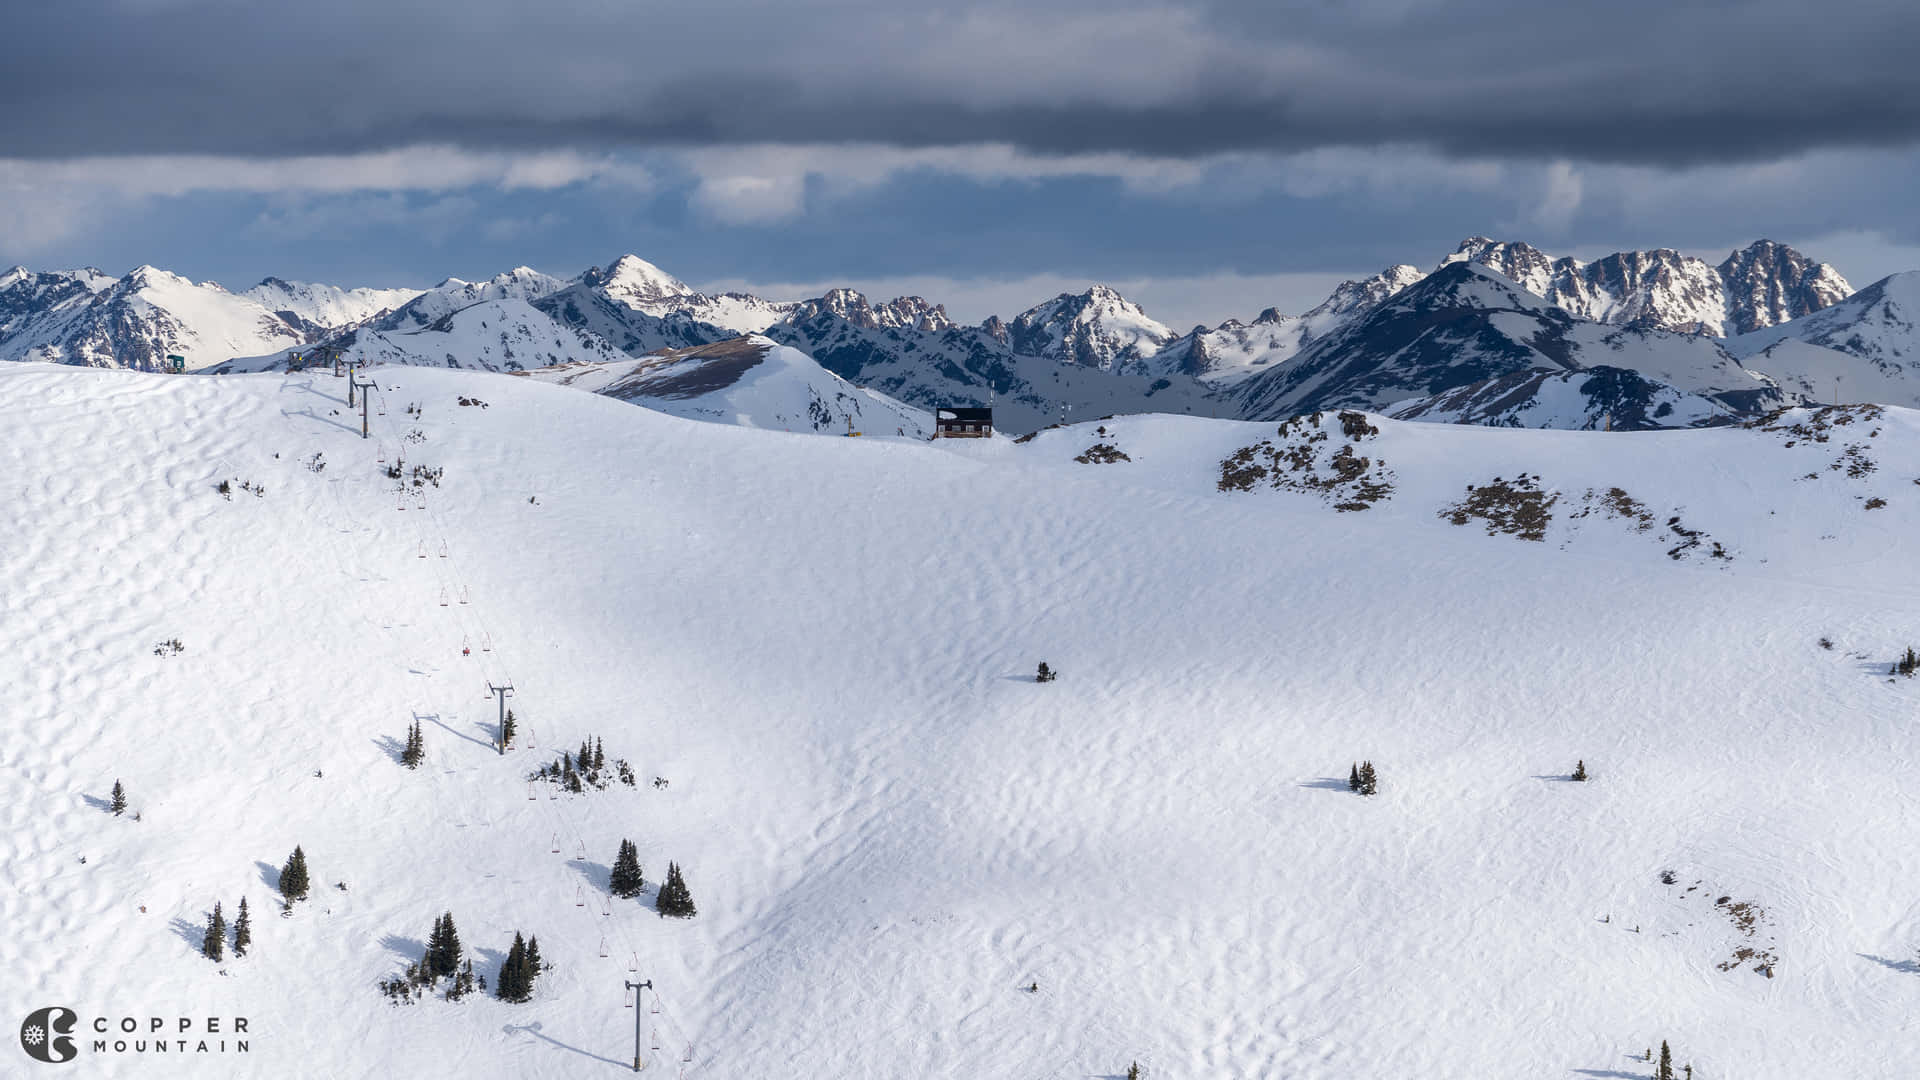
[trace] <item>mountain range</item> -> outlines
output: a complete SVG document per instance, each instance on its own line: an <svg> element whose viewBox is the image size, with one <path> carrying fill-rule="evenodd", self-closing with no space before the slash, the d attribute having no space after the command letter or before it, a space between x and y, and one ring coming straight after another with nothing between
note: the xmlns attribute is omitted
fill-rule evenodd
<svg viewBox="0 0 1920 1080"><path fill-rule="evenodd" d="M1759 240L1715 264L1669 249L1621 252L1590 262L1552 257L1528 244L1470 237L1427 272L1405 264L1341 285L1321 304L1298 316L1269 308L1252 319L1176 332L1106 285L1058 295L1012 317L960 325L939 304L914 295L879 302L848 288L797 301L701 292L633 254L565 280L521 267L477 283L451 278L428 290L343 289L270 278L238 294L145 265L119 279L96 270L0 273L0 358L154 370L181 354L193 370L225 374L327 360L509 371L608 365L677 349L679 365L720 360L699 348L755 334L799 353L774 366L796 381L789 391L753 399L791 401L838 382L922 411L945 405L994 405L999 428L1014 434L1081 417L1153 412L1264 420L1335 407L1368 408L1407 418L1515 426L1651 428L1726 423L1787 404L1841 397L1920 405L1920 380L1912 370L1920 279L1898 274L1856 294L1837 270L1776 242Z"/></svg>

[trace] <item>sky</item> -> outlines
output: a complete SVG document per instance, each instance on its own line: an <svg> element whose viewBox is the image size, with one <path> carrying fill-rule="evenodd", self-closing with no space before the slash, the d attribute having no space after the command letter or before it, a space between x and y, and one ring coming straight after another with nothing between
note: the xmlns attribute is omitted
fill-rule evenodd
<svg viewBox="0 0 1920 1080"><path fill-rule="evenodd" d="M1175 328L1310 308L1338 282L1405 261L1427 269L1469 235L1528 241L1556 256L1667 246L1714 260L1762 236L1792 244L1861 284L1920 265L1920 69L1907 54L1920 35L1920 6L1901 0L1530 3L1519 0L1027 0L1015 3L706 0L674 5L613 0L346 0L303 6L224 0L74 0L9 8L0 40L0 265L125 271L145 262L240 289L268 275L344 285L421 286L528 265L564 277L632 251L692 284L791 299L847 284L878 295L923 294L965 321L1015 313L1056 293L1110 283Z"/></svg>

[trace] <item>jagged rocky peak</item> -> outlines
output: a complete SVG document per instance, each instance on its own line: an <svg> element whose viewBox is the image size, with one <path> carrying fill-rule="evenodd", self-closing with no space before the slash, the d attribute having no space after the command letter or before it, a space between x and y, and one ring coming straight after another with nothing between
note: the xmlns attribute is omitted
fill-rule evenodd
<svg viewBox="0 0 1920 1080"><path fill-rule="evenodd" d="M1442 260L1441 267L1456 262L1468 262L1489 267L1537 295L1548 296L1557 270L1564 270L1570 267L1559 266L1547 255L1525 242L1495 241L1489 238L1477 236L1462 241L1456 251ZM1579 265L1569 260L1562 260L1576 270Z"/></svg>
<svg viewBox="0 0 1920 1080"><path fill-rule="evenodd" d="M1724 332L1725 315L1724 292L1718 273L1704 261L1668 248L1614 253L1585 266L1578 274L1558 277L1548 298L1580 317L1641 329L1656 329L1718 336Z"/></svg>
<svg viewBox="0 0 1920 1080"><path fill-rule="evenodd" d="M1328 316L1341 316L1371 308L1418 281L1424 276L1416 267L1398 263L1368 278L1342 282L1327 299L1306 314L1307 319L1313 319ZM1283 318L1273 307L1261 313L1258 322L1279 321Z"/></svg>
<svg viewBox="0 0 1920 1080"><path fill-rule="evenodd" d="M600 287L612 298L633 305L654 303L671 298L692 295L694 290L653 264L632 254L625 254L604 268L589 269L582 278L587 284Z"/></svg>
<svg viewBox="0 0 1920 1080"><path fill-rule="evenodd" d="M918 296L904 296L879 304L873 304L859 291L844 287L830 290L820 298L800 302L789 316L789 321L798 323L826 316L836 318L865 329L910 329L931 332L943 331L954 325L942 305L933 304Z"/></svg>
<svg viewBox="0 0 1920 1080"><path fill-rule="evenodd" d="M1725 285L1729 334L1746 333L1790 320L1833 305L1854 291L1843 276L1828 264L1818 263L1786 245L1763 238L1729 256L1716 270Z"/></svg>
<svg viewBox="0 0 1920 1080"><path fill-rule="evenodd" d="M1017 352L1050 357L1100 370L1149 357L1178 336L1167 327L1150 318L1143 309L1106 285L1094 285L1081 294L1064 293L1017 316L1009 328L1012 343Z"/></svg>

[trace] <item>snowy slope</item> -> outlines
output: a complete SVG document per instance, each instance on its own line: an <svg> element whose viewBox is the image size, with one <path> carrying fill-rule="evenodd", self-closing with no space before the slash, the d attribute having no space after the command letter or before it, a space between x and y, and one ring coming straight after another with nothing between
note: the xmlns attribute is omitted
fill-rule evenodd
<svg viewBox="0 0 1920 1080"><path fill-rule="evenodd" d="M432 325L452 313L485 301L502 300L534 301L566 288L567 282L523 266L500 274L481 282L469 282L452 277L370 324L377 331L412 331Z"/></svg>
<svg viewBox="0 0 1920 1080"><path fill-rule="evenodd" d="M1920 272L1907 272L1886 277L1840 303L1800 319L1732 339L1728 345L1749 366L1763 371L1810 400L1870 401L1906 405L1920 404Z"/></svg>
<svg viewBox="0 0 1920 1080"><path fill-rule="evenodd" d="M568 363L606 362L624 355L593 333L559 324L521 299L499 299L478 302L458 309L421 328L381 330L366 326L329 340L324 347L300 347L258 357L241 358L209 369L210 375L287 369L296 355L307 365L331 368L336 350L342 363L367 367L388 365L439 366L500 372Z"/></svg>
<svg viewBox="0 0 1920 1080"><path fill-rule="evenodd" d="M628 360L574 363L524 372L530 378L602 394L684 418L780 430L922 438L932 434L932 416L871 390L858 388L822 368L803 353L758 335Z"/></svg>
<svg viewBox="0 0 1920 1080"><path fill-rule="evenodd" d="M248 1016L249 1055L87 1056L72 1075L573 1077L624 1068L634 1025L619 983L650 978L663 1010L638 1013L687 1077L1118 1077L1136 1059L1156 1076L1563 1078L1646 1075L1639 1052L1666 1039L1700 1077L1901 1076L1915 1052L1918 818L1896 766L1914 755L1920 682L1884 678L1893 651L1917 643L1920 413L1787 415L1784 428L1599 435L1323 418L1288 426L1138 416L977 443L815 438L686 421L536 381L422 367L387 387L389 424L367 443L338 425L335 382L302 374L203 379L22 366L0 371L0 410L38 436L0 446L17 524L0 562L14 618L0 625L0 673L13 688L1 781L10 1015L61 1003L85 1016ZM553 967L526 1006L481 999L390 1007L373 986L412 960L443 910L490 978L514 930L534 931ZM587 734L669 785L529 801L524 773ZM650 881L670 858L683 866L701 915L681 923L605 895L606 866L622 836L636 840ZM1448 520L1471 486L1523 489L1535 479L1550 512L1539 543ZM206 909L245 896L255 912L253 955L216 965L194 954ZM1340 451L1391 491L1363 511L1342 513L1316 484ZM288 919L272 917L274 869L297 842L309 855L316 893ZM529 746L495 755L488 682L510 682ZM1223 460L1282 462L1297 447L1312 465L1220 492ZM443 476L403 502L381 473L396 450ZM416 715L429 752L417 773L392 758ZM1379 767L1377 797L1344 790L1355 758ZM117 777L140 821L99 809ZM221 499L222 478L266 488ZM1563 782L1578 757L1594 779Z"/></svg>
<svg viewBox="0 0 1920 1080"><path fill-rule="evenodd" d="M577 287L596 291L607 300L656 318L684 318L729 330L736 334L757 333L784 317L795 307L793 303L768 301L749 294L729 293L714 295L700 293L650 262L628 253L606 266L589 269L571 284Z"/></svg>

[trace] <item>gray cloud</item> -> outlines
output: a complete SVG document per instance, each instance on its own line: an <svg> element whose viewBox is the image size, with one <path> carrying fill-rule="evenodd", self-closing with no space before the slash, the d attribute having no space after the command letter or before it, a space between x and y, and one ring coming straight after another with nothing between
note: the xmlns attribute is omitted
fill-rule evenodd
<svg viewBox="0 0 1920 1080"><path fill-rule="evenodd" d="M1920 69L1906 53L1920 34L1920 6L1901 0L1544 4L1522 0L1148 3L1135 0L1041 0L1017 5L804 0L781 4L720 0L671 7L600 0L472 0L457 4L356 0L300 6L225 0L80 0L10 8L0 58L0 153L31 158L124 154L341 154L434 142L486 149L681 147L854 141L913 147L999 141L1036 153L1124 152L1163 157L1391 144L1423 145L1443 154L1661 165L1764 161L1819 148L1904 146L1920 140Z"/></svg>

